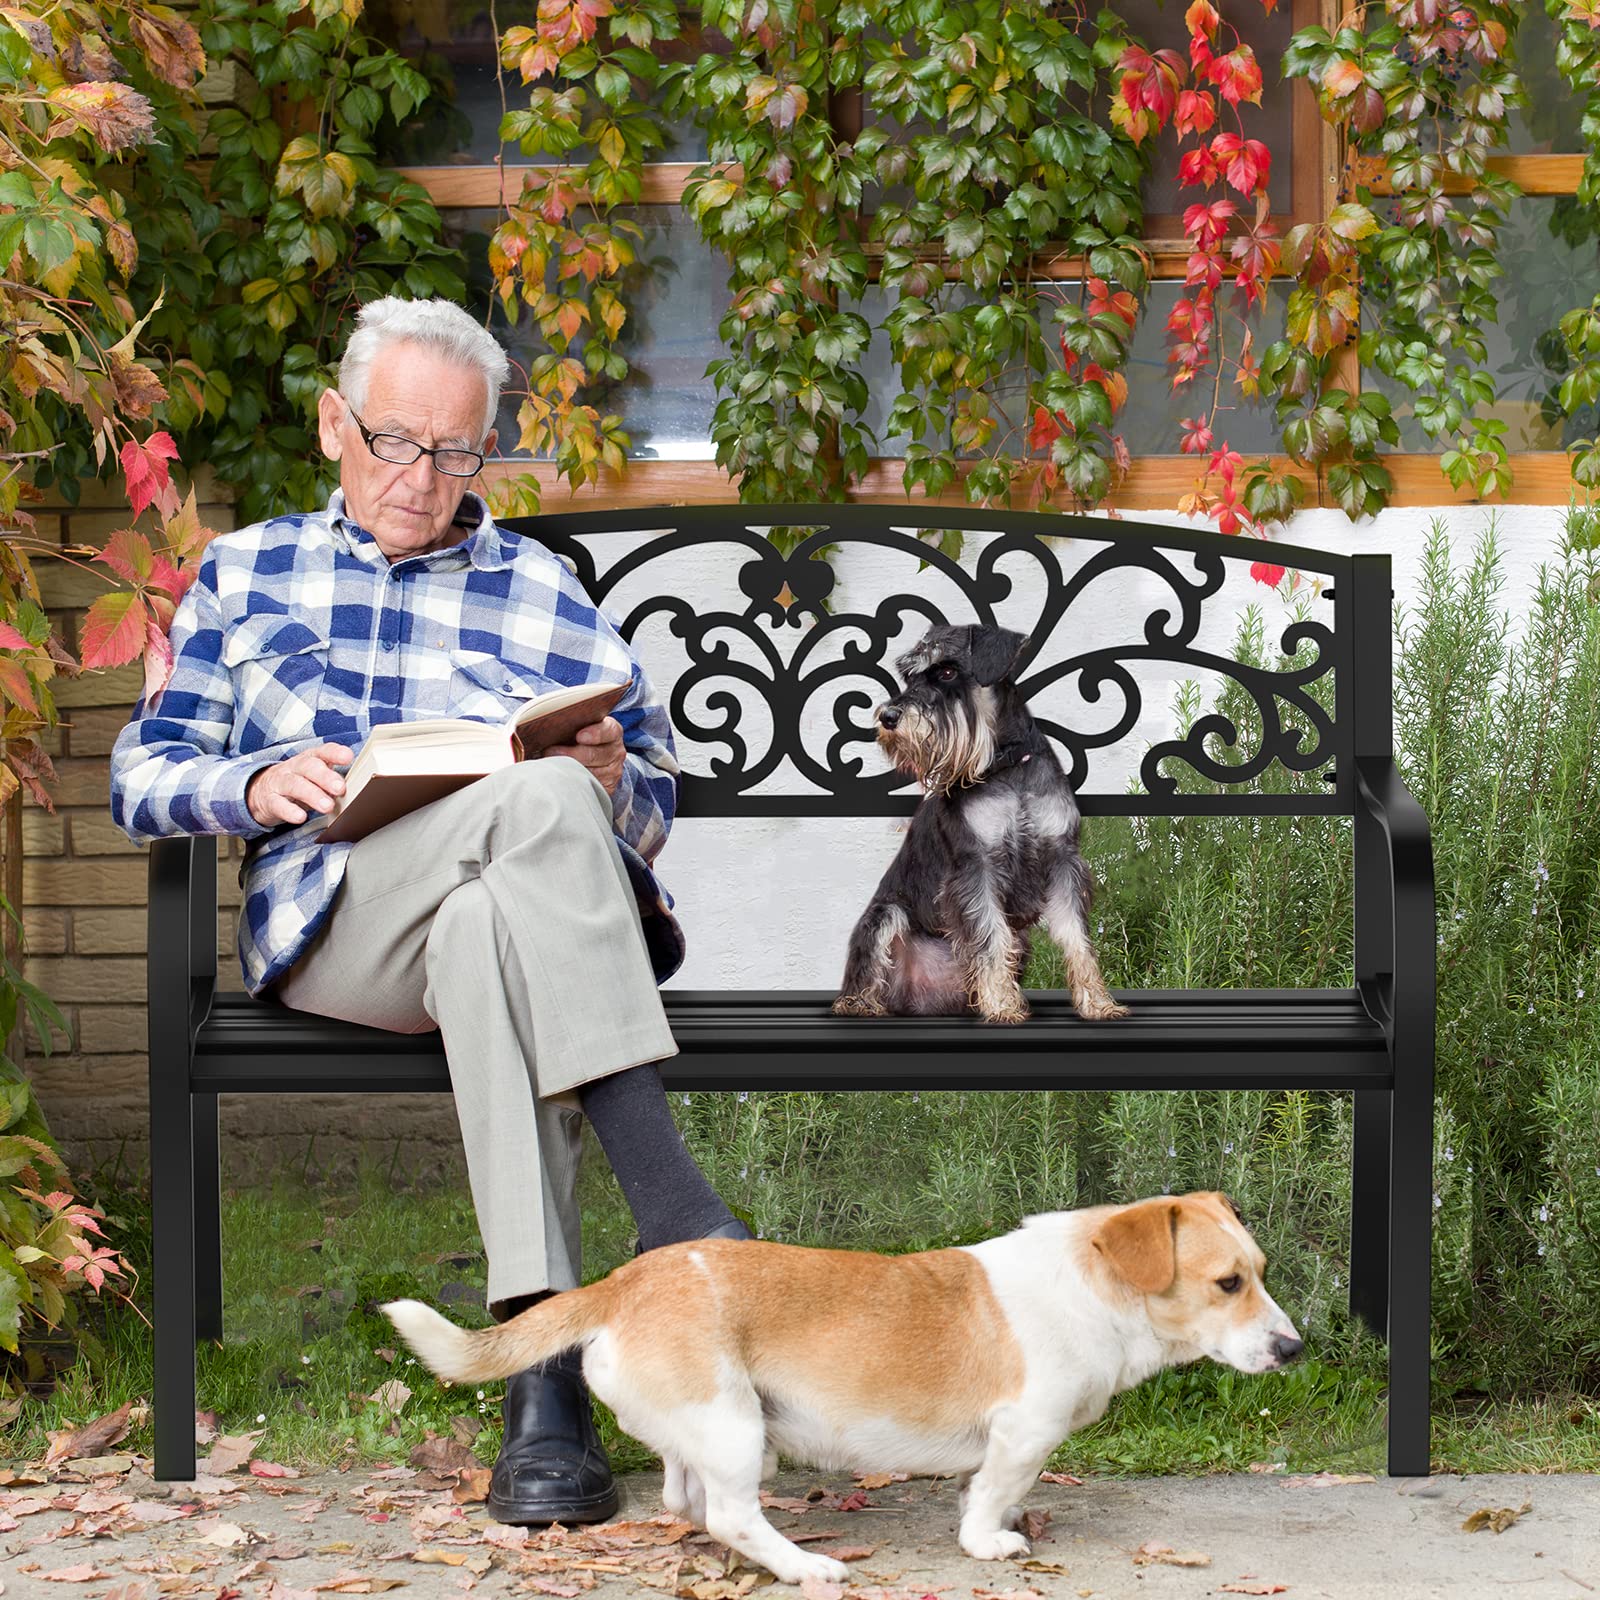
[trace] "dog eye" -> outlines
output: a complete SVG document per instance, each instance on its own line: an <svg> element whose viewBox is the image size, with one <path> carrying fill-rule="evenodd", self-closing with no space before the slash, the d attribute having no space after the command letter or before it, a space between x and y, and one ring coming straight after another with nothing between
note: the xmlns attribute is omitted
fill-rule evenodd
<svg viewBox="0 0 1600 1600"><path fill-rule="evenodd" d="M937 669L935 676L941 682L950 682L955 680L958 675L957 667L947 663Z"/></svg>
<svg viewBox="0 0 1600 1600"><path fill-rule="evenodd" d="M1217 1286L1226 1294L1230 1295L1238 1292L1242 1284L1242 1278L1237 1274L1232 1274L1217 1280Z"/></svg>

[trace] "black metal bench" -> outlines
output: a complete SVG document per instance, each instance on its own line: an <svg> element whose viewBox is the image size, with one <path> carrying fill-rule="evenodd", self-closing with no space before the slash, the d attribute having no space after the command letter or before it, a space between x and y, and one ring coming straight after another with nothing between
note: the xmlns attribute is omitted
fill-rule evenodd
<svg viewBox="0 0 1600 1600"><path fill-rule="evenodd" d="M964 1018L846 1019L830 1014L832 992L664 991L679 1054L663 1066L673 1089L1293 1089L1355 1092L1351 1308L1389 1342L1389 1471L1428 1473L1435 961L1432 859L1428 825L1393 764L1390 560L1269 546L1274 558L1329 580L1310 620L1284 635L1292 666L1278 673L1243 668L1196 643L1204 604L1262 545L1130 522L900 505L667 508L526 519L506 524L569 557L596 601L616 611L668 700L684 764L680 816L898 816L914 808L916 793L886 770L873 745L869 709L894 686L887 663L933 620L989 620L1012 592L1008 563L1035 561L1042 604L1018 678L1060 751L1085 815L1351 815L1354 819L1355 983L1336 989L1125 992L1132 1016L1109 1024L1079 1021L1063 993L1034 993L1032 1020L1010 1028ZM216 989L216 841L162 840L151 850L148 951L154 1235L156 1476L194 1475L195 1340L222 1336L217 1099L220 1094L450 1089L437 1035L401 1036L320 1019ZM1221 764L1203 741L1215 718L1143 755L1140 793L1084 792L1091 754L1125 740L1141 708L1141 661L1230 676L1252 696L1263 723L1246 762ZM945 616L924 592L892 594L870 609L849 610L850 586L837 584L833 551L932 572L959 600ZM1095 585L1126 579L1131 568L1168 593L1131 638L1109 640ZM1123 697L1112 724L1083 731L1044 717L1039 695L1074 678L1086 703ZM681 587L684 553L729 559L727 582L701 606L677 591L627 599L650 575ZM917 537L917 530L965 529L982 544L962 567ZM651 627L688 661L674 681L646 646ZM812 792L772 792L768 782L787 759ZM785 556L765 535L767 525L813 529ZM1256 780L1275 764L1300 776L1288 791L1263 792ZM821 706L828 744L821 760L804 748ZM664 874L682 899L668 847Z"/></svg>

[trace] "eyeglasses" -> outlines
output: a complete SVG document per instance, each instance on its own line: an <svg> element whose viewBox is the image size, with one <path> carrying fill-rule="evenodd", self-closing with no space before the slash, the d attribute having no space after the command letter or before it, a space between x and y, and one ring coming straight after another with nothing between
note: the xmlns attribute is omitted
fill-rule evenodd
<svg viewBox="0 0 1600 1600"><path fill-rule="evenodd" d="M483 468L485 458L480 452L453 447L429 448L398 434L370 431L346 401L347 409L369 451L377 458L391 464L410 465L424 455L431 456L435 469L446 475L470 478Z"/></svg>

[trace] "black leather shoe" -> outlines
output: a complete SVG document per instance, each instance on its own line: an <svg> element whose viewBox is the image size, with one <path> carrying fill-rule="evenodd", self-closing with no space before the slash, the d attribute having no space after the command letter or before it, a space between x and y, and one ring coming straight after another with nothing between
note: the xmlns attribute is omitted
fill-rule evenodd
<svg viewBox="0 0 1600 1600"><path fill-rule="evenodd" d="M732 1218L698 1238L726 1238L749 1240L754 1238L747 1225L736 1217ZM637 1257L644 1253L642 1245L636 1244L633 1256Z"/></svg>
<svg viewBox="0 0 1600 1600"><path fill-rule="evenodd" d="M609 1463L594 1423L589 1393L581 1374L581 1353L574 1350L508 1378L503 1406L505 1434L491 1478L486 1507L491 1517L502 1524L531 1525L603 1522L615 1516L620 1503Z"/></svg>

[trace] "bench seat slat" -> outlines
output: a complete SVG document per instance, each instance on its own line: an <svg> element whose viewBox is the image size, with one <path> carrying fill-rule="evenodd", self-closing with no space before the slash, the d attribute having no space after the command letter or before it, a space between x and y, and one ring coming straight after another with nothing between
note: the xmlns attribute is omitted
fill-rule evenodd
<svg viewBox="0 0 1600 1600"><path fill-rule="evenodd" d="M1310 990L1141 991L1122 994L1134 1015L1112 1023L1087 1023L1076 1016L1064 991L1033 991L1031 1021L1015 1028L984 1024L972 1018L837 1018L829 1013L833 991L665 991L663 998L681 1052L663 1064L663 1077L672 1088L878 1088L1138 1087L1383 1088L1393 1083L1382 1025L1370 1016L1353 989ZM437 1034L402 1035L300 1014L237 994L217 995L197 1038L192 1085L199 1092L282 1092L298 1090L445 1090L450 1086Z"/></svg>

